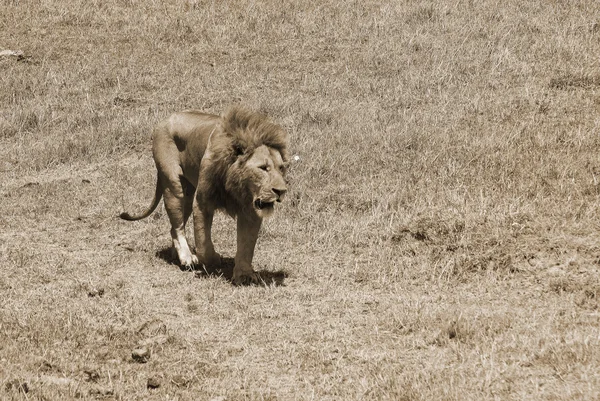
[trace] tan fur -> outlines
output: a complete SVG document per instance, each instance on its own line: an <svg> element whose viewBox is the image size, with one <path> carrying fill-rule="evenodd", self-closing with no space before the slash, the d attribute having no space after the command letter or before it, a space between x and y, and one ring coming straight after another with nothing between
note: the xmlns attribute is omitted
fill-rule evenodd
<svg viewBox="0 0 600 401"><path fill-rule="evenodd" d="M254 250L262 220L272 214L275 202L280 202L287 190L284 177L288 159L288 137L283 129L270 121L264 116L239 107L231 107L221 117L192 110L175 113L156 127L153 136L153 153L158 172L156 192L150 208L138 215L121 214L122 219L137 220L147 217L153 212L162 196L172 226L171 236L181 264L188 267L198 264L214 267L220 265L220 256L215 252L211 237L212 216L216 210L222 210L237 219L237 247L233 277L234 283L238 284L257 281L258 277L252 268ZM194 216L194 229L196 248L196 256L191 253L185 237L185 224L193 210Z"/></svg>

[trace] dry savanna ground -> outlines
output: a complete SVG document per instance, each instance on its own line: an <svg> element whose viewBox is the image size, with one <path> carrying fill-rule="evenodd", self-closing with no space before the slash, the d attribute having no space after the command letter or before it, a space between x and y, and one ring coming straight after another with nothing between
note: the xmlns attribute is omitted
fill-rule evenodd
<svg viewBox="0 0 600 401"><path fill-rule="evenodd" d="M521 400L597 400L600 396L600 3L596 0L367 1L51 0L0 0L0 50L13 50L0 56L0 399L31 400L85 399L144 400ZM254 264L266 280L263 286L233 287L230 265L218 272L184 271L171 259L168 221L162 207L150 218L134 223L118 219L121 210L138 211L150 204L155 176L150 149L151 127L174 111L194 107L217 113L237 102L269 114L290 132L293 154L300 157L290 168L290 195L262 229ZM236 252L233 220L217 216L214 237L217 248L228 259Z"/></svg>

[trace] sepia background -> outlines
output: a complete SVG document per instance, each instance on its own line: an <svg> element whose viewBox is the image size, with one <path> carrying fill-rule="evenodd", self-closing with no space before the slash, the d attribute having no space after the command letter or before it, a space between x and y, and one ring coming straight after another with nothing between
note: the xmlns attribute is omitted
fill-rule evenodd
<svg viewBox="0 0 600 401"><path fill-rule="evenodd" d="M600 397L600 2L595 0L351 1L0 0L0 99L0 399L233 400L483 400L501 399L592 400ZM119 212L145 209L154 193L155 171L150 149L151 127L174 111L193 107L220 114L229 104L242 104L267 114L289 132L291 139L290 195L262 228L254 264L266 279L263 286L234 287L229 272L182 271L171 256L169 224L162 206L151 218L133 223L118 219ZM227 259L235 254L235 223L221 214L214 223L214 246Z"/></svg>

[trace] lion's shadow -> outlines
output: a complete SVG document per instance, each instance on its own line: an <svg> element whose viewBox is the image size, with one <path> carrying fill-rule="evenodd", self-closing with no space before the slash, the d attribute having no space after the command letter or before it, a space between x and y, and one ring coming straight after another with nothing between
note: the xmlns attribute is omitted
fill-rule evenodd
<svg viewBox="0 0 600 401"><path fill-rule="evenodd" d="M156 256L170 264L178 266L183 271L194 271L196 277L200 278L207 277L221 277L231 283L232 283L233 270L235 262L233 257L221 257L221 266L218 268L212 268L200 265L190 269L180 265L176 255L171 247L168 247L156 252ZM257 272L262 282L258 285L267 286L285 286L284 280L288 277L288 273L282 270L276 271L275 272L263 270Z"/></svg>

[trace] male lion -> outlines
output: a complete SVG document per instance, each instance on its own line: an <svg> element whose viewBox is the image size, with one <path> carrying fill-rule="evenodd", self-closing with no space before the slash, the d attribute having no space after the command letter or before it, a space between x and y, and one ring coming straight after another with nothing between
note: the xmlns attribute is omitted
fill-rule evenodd
<svg viewBox="0 0 600 401"><path fill-rule="evenodd" d="M198 264L214 267L220 266L220 255L215 251L211 237L211 227L215 210L223 210L231 216L237 218L237 248L233 273L233 283L244 284L258 281L259 277L251 266L259 230L263 219L273 214L275 202L281 202L287 190L285 176L288 159L288 138L285 131L262 115L237 107L232 107L221 116L206 114L196 110L191 110L175 113L157 126L153 134L153 154L157 170L157 183L154 198L150 207L141 214L133 216L125 212L119 216L126 220L138 220L149 216L156 208L162 195L171 226L171 237L181 265L187 267ZM193 210L193 214L196 255L192 255L185 236L185 224Z"/></svg>

